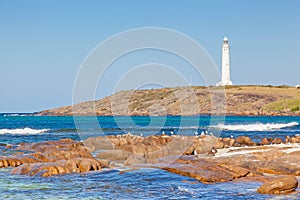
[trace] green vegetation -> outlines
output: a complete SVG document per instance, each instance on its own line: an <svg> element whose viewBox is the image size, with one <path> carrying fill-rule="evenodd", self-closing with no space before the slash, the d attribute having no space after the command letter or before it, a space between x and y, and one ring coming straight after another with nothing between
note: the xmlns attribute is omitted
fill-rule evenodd
<svg viewBox="0 0 300 200"><path fill-rule="evenodd" d="M293 108L290 110L293 112L299 111L299 106L297 106Z"/></svg>
<svg viewBox="0 0 300 200"><path fill-rule="evenodd" d="M290 86L286 85L282 85L278 86L275 87L279 88L290 88Z"/></svg>
<svg viewBox="0 0 300 200"><path fill-rule="evenodd" d="M267 105L266 104L265 109L268 110L281 111L285 109L289 109L293 112L298 111L299 109L300 103L300 99L283 99L285 100L281 100Z"/></svg>

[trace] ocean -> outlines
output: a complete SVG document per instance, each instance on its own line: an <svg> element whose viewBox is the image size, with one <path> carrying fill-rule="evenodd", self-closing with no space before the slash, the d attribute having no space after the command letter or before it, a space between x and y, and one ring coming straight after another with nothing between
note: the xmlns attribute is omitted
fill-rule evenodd
<svg viewBox="0 0 300 200"><path fill-rule="evenodd" d="M101 135L112 135L128 133L145 136L159 134L175 134L192 135L196 132L200 133L206 131L219 137L237 137L242 135L251 137L253 141L258 141L265 137L279 137L283 139L287 136L293 136L300 133L300 117L249 117L233 116L221 117L201 116L183 117L177 116L155 117L91 117L53 116L33 116L26 114L17 114L7 113L0 115L0 155L10 155L14 152L4 147L4 144L18 145L23 142L36 142L50 140L56 140L64 138L70 138L78 141ZM52 176L47 178L16 175L10 175L10 168L0 168L0 199L271 199L275 198L292 199L300 199L299 194L278 197L258 194L255 190L262 184L258 182L235 182L212 184L203 184L194 179L174 174L158 169L147 168L120 173L120 168L108 169L98 172Z"/></svg>

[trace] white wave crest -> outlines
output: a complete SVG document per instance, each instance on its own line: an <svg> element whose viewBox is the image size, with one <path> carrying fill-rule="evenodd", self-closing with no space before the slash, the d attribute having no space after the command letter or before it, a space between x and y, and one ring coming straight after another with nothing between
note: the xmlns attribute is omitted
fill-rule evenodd
<svg viewBox="0 0 300 200"><path fill-rule="evenodd" d="M27 128L19 129L0 129L0 134L25 134L23 135L29 134L27 135L32 134L37 134L46 132L50 130L51 129L33 129L26 127Z"/></svg>
<svg viewBox="0 0 300 200"><path fill-rule="evenodd" d="M9 114L5 114L2 116L7 117L15 117L22 116L20 117L27 116L31 116L28 114L20 114L16 113L13 113Z"/></svg>
<svg viewBox="0 0 300 200"><path fill-rule="evenodd" d="M220 124L216 126L212 126L212 128L216 128L221 129L233 131L261 131L278 130L284 128L300 125L299 124L298 122L291 122L289 123L268 123L264 124L260 123L250 124L230 125L228 125Z"/></svg>

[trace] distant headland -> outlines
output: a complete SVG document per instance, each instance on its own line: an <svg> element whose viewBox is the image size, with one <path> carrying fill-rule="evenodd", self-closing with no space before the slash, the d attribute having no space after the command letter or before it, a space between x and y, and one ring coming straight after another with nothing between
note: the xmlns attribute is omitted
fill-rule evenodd
<svg viewBox="0 0 300 200"><path fill-rule="evenodd" d="M142 90L134 90L122 91L99 100L84 102L71 106L66 106L58 108L46 110L35 113L36 115L57 116L69 116L73 115L80 116L87 116L91 115L104 116L151 116L182 115L186 116L201 115L209 115L214 114L221 115L244 116L300 116L300 90L298 87L284 86L273 86L269 85L265 86L252 85L246 86L237 86L213 87L196 86ZM212 102L221 98L225 99L225 110L219 113L213 113ZM196 104L200 109L193 109ZM184 112L181 111L184 105Z"/></svg>

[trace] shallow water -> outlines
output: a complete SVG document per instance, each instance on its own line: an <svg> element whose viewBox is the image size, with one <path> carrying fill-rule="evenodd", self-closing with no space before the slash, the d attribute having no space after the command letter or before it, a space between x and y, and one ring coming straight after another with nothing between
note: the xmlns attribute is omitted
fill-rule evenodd
<svg viewBox="0 0 300 200"><path fill-rule="evenodd" d="M48 178L19 176L13 176L8 173L9 169L0 169L0 199L70 199L74 198L79 199L253 199L251 198L262 199L270 198L273 196L260 195L256 193L256 189L261 183L222 183L209 185L200 183L191 178L181 176L157 169L141 169L120 174L118 170L106 170L101 172L97 172L82 174L62 175Z"/></svg>
<svg viewBox="0 0 300 200"><path fill-rule="evenodd" d="M194 179L174 174L158 169L148 169L148 168L120 173L120 169L110 169L92 173L61 175L47 178L22 176L10 174L10 168L6 169L0 169L0 199L275 199L299 199L300 195L281 196L277 197L257 194L256 189L262 184L258 182L235 182L212 184L203 184L198 182ZM45 117L23 116L7 116L0 115L0 129L2 132L0 135L0 143L18 144L21 142L34 142L48 140L56 140L62 138L71 138L76 140L80 140L92 136L111 134L120 134L130 132L134 134L141 134L145 135L160 134L164 131L168 135L172 130L175 134L179 133L189 135L193 135L195 131L201 132L207 130L211 131L215 133L213 128L208 128L212 125L216 126L223 120L210 121L211 118L207 116L199 117L156 117L152 118L146 117L120 117L116 120L112 117L98 117L99 125L90 117L82 117L79 121L80 133L77 132L78 125L75 125L72 117ZM264 137L284 137L288 135L300 134L300 125L293 126L288 126L278 129L271 129L262 131L252 130L226 130L221 132L222 137L245 135L249 136L255 140L259 140ZM244 125L248 128L256 124L278 124L295 122L300 123L300 117L226 117L225 125ZM0 155L8 155L14 153L10 150L0 145ZM39 133L30 132L30 129L35 130L49 129L48 131ZM4 129L8 129L7 133L3 133ZM24 131L18 130L16 134L16 129L23 129Z"/></svg>

